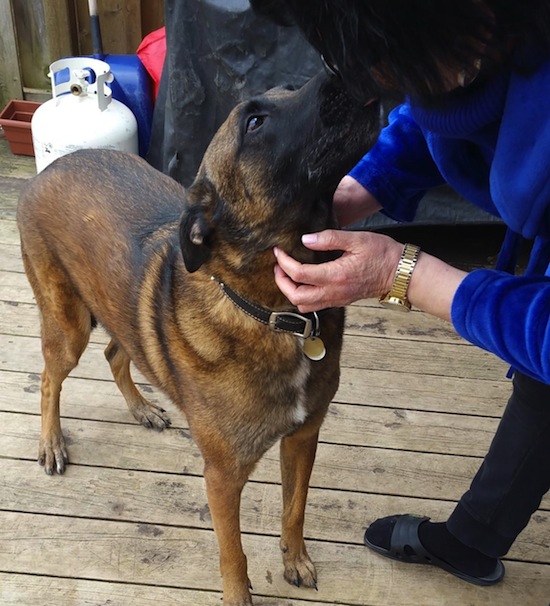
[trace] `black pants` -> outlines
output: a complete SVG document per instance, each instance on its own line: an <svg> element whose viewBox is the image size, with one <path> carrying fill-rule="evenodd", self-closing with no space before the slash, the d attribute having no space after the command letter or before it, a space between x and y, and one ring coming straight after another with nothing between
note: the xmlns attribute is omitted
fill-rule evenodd
<svg viewBox="0 0 550 606"><path fill-rule="evenodd" d="M544 495L550 488L550 385L544 384L516 372L513 381L513 391L489 450L469 489L463 496L447 522L448 530L462 542L492 557L500 557L506 554L519 534L527 524L532 514L537 510Z"/></svg>

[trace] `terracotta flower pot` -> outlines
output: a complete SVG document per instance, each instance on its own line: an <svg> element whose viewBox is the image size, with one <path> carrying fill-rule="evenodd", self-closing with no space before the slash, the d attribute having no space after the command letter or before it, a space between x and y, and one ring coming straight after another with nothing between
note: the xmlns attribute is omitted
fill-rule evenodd
<svg viewBox="0 0 550 606"><path fill-rule="evenodd" d="M22 155L34 156L34 150L32 141L31 126L31 120L34 113L41 103L23 100L11 100L5 107L0 114L0 125L3 129L12 153Z"/></svg>

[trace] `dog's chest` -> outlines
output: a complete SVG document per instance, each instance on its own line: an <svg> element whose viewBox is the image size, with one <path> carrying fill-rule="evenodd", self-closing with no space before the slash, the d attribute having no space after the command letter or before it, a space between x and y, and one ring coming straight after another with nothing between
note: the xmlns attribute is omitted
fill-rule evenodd
<svg viewBox="0 0 550 606"><path fill-rule="evenodd" d="M296 390L296 400L291 410L292 417L295 423L301 425L305 420L307 416L307 409L306 405L307 395L307 384L308 386L311 370L311 361L304 356L301 360L296 370L294 378L294 383Z"/></svg>
<svg viewBox="0 0 550 606"><path fill-rule="evenodd" d="M311 361L302 355L292 373L286 377L281 377L281 383L275 393L271 395L271 410L267 413L272 419L271 425L275 431L274 441L298 429L307 419L311 411L312 403L309 398L308 389L310 383L311 367Z"/></svg>
<svg viewBox="0 0 550 606"><path fill-rule="evenodd" d="M308 419L313 405L308 396L308 387L310 383L311 361L304 356L297 363L292 372L278 377L276 381L270 381L264 384L262 393L256 393L255 402L250 401L246 412L238 424L233 425L234 437L238 451L245 457L256 458L260 456L280 439L298 430Z"/></svg>

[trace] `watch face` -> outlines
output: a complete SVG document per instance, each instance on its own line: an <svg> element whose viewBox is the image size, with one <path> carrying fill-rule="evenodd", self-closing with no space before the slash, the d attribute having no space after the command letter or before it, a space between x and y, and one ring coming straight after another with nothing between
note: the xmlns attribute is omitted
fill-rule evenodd
<svg viewBox="0 0 550 606"><path fill-rule="evenodd" d="M398 310L406 312L410 311L411 306L409 302L406 300L401 299L394 296L387 296L382 299L378 301L383 307L394 310Z"/></svg>

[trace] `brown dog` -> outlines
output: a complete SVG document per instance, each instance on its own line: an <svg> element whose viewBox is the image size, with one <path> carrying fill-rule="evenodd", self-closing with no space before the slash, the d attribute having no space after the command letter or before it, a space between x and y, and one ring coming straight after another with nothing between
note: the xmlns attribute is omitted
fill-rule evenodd
<svg viewBox="0 0 550 606"><path fill-rule="evenodd" d="M29 183L21 196L17 216L26 271L40 309L45 366L42 376L42 427L38 458L48 474L63 473L68 458L60 423L59 399L62 382L77 364L97 320L113 337L105 352L116 382L135 418L145 425L162 429L170 424L165 412L142 398L130 376L130 361L186 413L193 437L202 452L209 505L219 545L225 606L251 605L246 560L241 544L239 521L240 494L256 462L277 440L281 440L283 507L281 544L285 579L296 585L316 587L316 573L303 541L303 521L307 490L322 420L338 385L344 311L334 308L319 314L298 315L273 282L274 244L304 261L318 262L324 259L301 246L300 234L332 226L331 196L340 178L372 143L378 132L378 106L358 107L326 75L319 75L297 92L276 89L236 107L211 141L195 181L188 191L135 156L105 150L80 151L57 160ZM313 360L303 353L312 343L327 351L322 360Z"/></svg>

